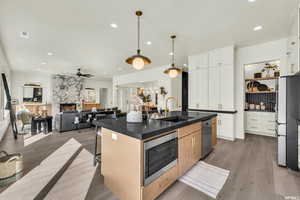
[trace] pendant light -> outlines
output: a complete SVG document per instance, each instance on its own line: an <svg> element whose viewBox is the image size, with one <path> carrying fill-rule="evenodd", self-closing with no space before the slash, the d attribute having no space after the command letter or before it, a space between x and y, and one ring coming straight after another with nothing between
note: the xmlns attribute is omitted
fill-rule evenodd
<svg viewBox="0 0 300 200"><path fill-rule="evenodd" d="M148 58L140 54L141 50L140 49L140 16L142 16L142 11L136 11L135 15L136 14L138 18L138 45L137 54L132 56L132 57L127 58L126 61L127 63L132 65L135 69L139 70L143 69L144 65L152 63L150 62L152 61Z"/></svg>
<svg viewBox="0 0 300 200"><path fill-rule="evenodd" d="M182 70L176 67L175 66L175 60L174 56L175 58L174 45L174 41L176 37L177 36L173 35L171 36L172 42L172 62L171 67L165 70L164 73L168 75L169 75L170 78L174 78L178 76L178 73L179 75L182 71Z"/></svg>

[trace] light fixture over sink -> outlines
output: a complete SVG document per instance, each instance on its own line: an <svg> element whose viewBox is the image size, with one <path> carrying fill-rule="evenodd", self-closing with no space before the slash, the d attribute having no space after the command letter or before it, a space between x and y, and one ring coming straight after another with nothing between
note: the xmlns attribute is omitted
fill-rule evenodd
<svg viewBox="0 0 300 200"><path fill-rule="evenodd" d="M140 16L142 16L142 11L136 11L136 14L138 18L138 45L137 54L130 57L126 59L126 61L127 63L132 65L135 69L139 70L143 69L144 65L152 63L150 62L152 61L148 58L140 54L141 50L140 49Z"/></svg>
<svg viewBox="0 0 300 200"><path fill-rule="evenodd" d="M174 41L176 37L177 36L173 35L171 36L172 42L172 52L169 54L172 55L172 62L171 67L165 70L164 73L168 75L170 76L168 77L174 78L178 76L178 74L182 72L182 70L176 67L175 66L175 59L174 55L175 57L174 46Z"/></svg>

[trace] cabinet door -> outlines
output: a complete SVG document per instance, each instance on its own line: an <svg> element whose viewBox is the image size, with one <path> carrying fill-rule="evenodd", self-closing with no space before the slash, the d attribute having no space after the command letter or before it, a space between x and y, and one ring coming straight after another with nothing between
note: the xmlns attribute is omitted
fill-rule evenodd
<svg viewBox="0 0 300 200"><path fill-rule="evenodd" d="M221 110L234 110L234 76L233 78L234 72L233 65L221 65L219 69L220 69L220 106Z"/></svg>
<svg viewBox="0 0 300 200"><path fill-rule="evenodd" d="M218 133L217 133L219 138L221 138L233 141L235 139L234 120L234 114L218 114L219 121L218 126Z"/></svg>
<svg viewBox="0 0 300 200"><path fill-rule="evenodd" d="M202 140L201 135L201 131L198 131L192 134L192 145L193 151L192 164L194 164L198 162L200 160L201 156L201 151L202 143L201 138Z"/></svg>
<svg viewBox="0 0 300 200"><path fill-rule="evenodd" d="M219 67L210 67L209 70L209 109L214 110L219 110L220 108L220 78Z"/></svg>
<svg viewBox="0 0 300 200"><path fill-rule="evenodd" d="M220 50L218 49L216 49L209 52L209 67L216 67L221 63L220 56Z"/></svg>
<svg viewBox="0 0 300 200"><path fill-rule="evenodd" d="M200 69L196 71L198 72L197 83L198 83L196 87L197 89L198 95L197 99L198 98L199 105L198 108L201 109L207 109L208 107L209 99L209 93L208 76L208 68L200 68Z"/></svg>
<svg viewBox="0 0 300 200"><path fill-rule="evenodd" d="M192 135L192 134L179 139L178 141L179 145L178 155L179 165L179 176L181 176L193 165L192 160L193 154L192 156L193 150L193 139Z"/></svg>
<svg viewBox="0 0 300 200"><path fill-rule="evenodd" d="M198 70L194 69L196 70L190 70L189 75L189 108L194 109L198 109L199 105L199 100L198 83L199 79L198 74Z"/></svg>
<svg viewBox="0 0 300 200"><path fill-rule="evenodd" d="M198 64L199 68L208 68L208 61L209 63L208 59L209 55L208 57L208 53L202 53L204 54L200 54L198 57Z"/></svg>
<svg viewBox="0 0 300 200"><path fill-rule="evenodd" d="M204 68L208 68L208 53L204 53L202 54L190 56L188 58L189 69Z"/></svg>
<svg viewBox="0 0 300 200"><path fill-rule="evenodd" d="M220 51L220 63L222 63L224 65L233 65L234 63L234 46L229 46L227 47L221 48Z"/></svg>

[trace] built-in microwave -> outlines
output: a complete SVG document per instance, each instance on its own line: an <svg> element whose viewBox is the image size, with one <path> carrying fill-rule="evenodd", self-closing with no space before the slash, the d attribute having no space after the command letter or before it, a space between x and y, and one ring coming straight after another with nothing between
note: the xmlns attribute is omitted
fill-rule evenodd
<svg viewBox="0 0 300 200"><path fill-rule="evenodd" d="M170 132L172 133L154 139L149 141L144 142L144 185L146 185L150 183L159 177L177 164L178 154L178 143L177 132Z"/></svg>

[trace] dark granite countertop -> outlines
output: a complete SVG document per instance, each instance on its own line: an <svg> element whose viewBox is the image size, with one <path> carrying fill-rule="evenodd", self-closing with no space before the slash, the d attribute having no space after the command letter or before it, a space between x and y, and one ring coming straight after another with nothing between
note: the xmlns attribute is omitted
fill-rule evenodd
<svg viewBox="0 0 300 200"><path fill-rule="evenodd" d="M161 120L153 119L148 120L141 123L129 123L126 121L126 117L123 117L115 119L105 119L98 121L93 122L94 125L103 127L111 130L117 132L139 139L146 139L151 137L156 136L162 133L174 130L194 123L207 120L217 115L216 113L196 112L185 112L176 111L168 113L168 117L179 116L187 120L177 122L173 122Z"/></svg>

